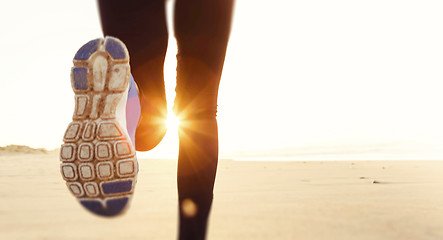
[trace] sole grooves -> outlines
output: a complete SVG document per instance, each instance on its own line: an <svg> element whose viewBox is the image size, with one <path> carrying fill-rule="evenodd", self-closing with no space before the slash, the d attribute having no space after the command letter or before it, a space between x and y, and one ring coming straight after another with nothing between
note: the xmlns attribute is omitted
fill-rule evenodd
<svg viewBox="0 0 443 240"><path fill-rule="evenodd" d="M110 216L123 212L133 193L138 166L135 154L135 150L127 133L123 113L119 108L125 105L129 84L130 72L128 51L122 42L115 38L107 37L103 39L96 39L87 43L79 49L74 58L74 66L71 73L71 85L75 95L75 107L72 121L68 126L64 136L64 143L61 147L60 154L62 176L72 194L77 197L81 204L89 210L99 215Z"/></svg>

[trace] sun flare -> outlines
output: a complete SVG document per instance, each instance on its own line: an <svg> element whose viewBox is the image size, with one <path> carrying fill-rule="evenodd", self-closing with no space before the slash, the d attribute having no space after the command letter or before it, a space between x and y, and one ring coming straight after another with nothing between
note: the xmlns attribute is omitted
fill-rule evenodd
<svg viewBox="0 0 443 240"><path fill-rule="evenodd" d="M166 123L168 131L176 131L178 130L179 122L180 122L178 118L174 115L176 114L169 112L166 121Z"/></svg>

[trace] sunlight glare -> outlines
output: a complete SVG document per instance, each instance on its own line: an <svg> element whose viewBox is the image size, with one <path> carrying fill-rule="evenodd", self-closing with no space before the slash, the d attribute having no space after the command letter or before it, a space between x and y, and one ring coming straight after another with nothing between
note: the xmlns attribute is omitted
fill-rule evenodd
<svg viewBox="0 0 443 240"><path fill-rule="evenodd" d="M169 111L168 116L166 122L167 128L169 133L171 131L176 132L178 131L179 121L179 120L175 115L174 113L170 112Z"/></svg>

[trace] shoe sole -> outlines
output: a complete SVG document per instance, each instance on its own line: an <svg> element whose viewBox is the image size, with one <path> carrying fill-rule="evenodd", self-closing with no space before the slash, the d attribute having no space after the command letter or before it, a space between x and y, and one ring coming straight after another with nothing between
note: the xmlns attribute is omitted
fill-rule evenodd
<svg viewBox="0 0 443 240"><path fill-rule="evenodd" d="M96 214L106 216L112 216L124 212L133 194L138 167L134 149L126 129L125 108L130 76L129 55L125 46L120 40L110 37L103 39L95 39L82 46L75 55L71 72L71 80L72 88L75 94L75 108L72 121L68 126L63 138L64 142L60 149L61 173L68 188L84 207Z"/></svg>

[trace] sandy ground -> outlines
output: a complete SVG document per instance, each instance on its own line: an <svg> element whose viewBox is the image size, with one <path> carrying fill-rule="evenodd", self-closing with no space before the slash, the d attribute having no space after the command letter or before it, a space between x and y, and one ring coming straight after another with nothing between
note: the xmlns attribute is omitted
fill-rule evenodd
<svg viewBox="0 0 443 240"><path fill-rule="evenodd" d="M215 197L207 239L350 239L354 240L367 239L381 240L386 239L443 239L443 161L354 161L302 162L239 162L221 159L216 184ZM59 174L58 154L0 155L0 239L175 239L177 222L176 184L175 179L176 161L140 159L140 173L132 206L124 216L111 219L97 217L85 211L69 193Z"/></svg>

